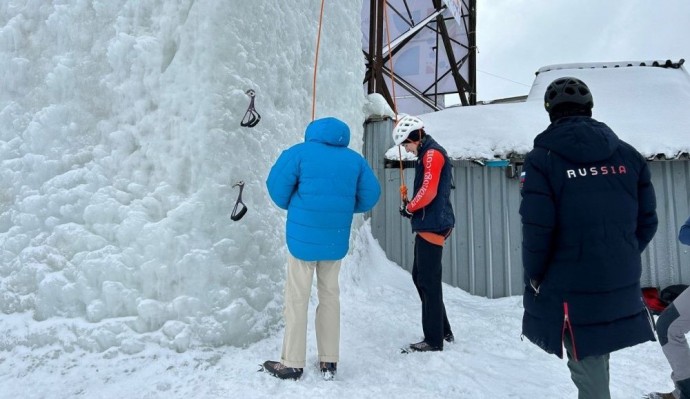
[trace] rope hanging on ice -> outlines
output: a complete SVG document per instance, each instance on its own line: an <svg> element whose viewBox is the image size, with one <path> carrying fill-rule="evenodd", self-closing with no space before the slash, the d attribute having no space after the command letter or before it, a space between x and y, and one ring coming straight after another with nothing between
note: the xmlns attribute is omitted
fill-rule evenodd
<svg viewBox="0 0 690 399"><path fill-rule="evenodd" d="M321 32L323 17L325 0L322 0L320 10L320 14L318 28L316 46L314 66L313 80L312 103L312 114L311 112L312 122L315 118L315 114L316 92L317 74L318 62Z"/></svg>

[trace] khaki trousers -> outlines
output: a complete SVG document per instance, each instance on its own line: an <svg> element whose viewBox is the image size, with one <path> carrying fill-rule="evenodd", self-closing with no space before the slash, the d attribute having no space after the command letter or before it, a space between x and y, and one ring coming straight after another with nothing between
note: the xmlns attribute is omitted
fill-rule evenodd
<svg viewBox="0 0 690 399"><path fill-rule="evenodd" d="M288 367L304 368L306 363L306 346L307 314L314 272L316 270L318 302L315 321L318 356L320 362L338 362L339 358L340 317L339 286L338 280L341 261L316 261L310 262L297 259L288 253L287 277L285 287L285 302L284 315L286 324L281 357L281 363Z"/></svg>

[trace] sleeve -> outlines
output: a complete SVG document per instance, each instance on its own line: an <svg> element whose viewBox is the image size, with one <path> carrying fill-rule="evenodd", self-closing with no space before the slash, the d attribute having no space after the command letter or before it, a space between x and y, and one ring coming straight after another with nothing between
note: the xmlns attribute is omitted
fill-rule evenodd
<svg viewBox="0 0 690 399"><path fill-rule="evenodd" d="M526 285L531 279L541 283L547 271L548 263L551 259L554 236L556 225L556 209L551 187L545 171L535 162L534 157L528 155L523 166L523 184L521 192L522 200L520 206L520 212L522 224L522 258Z"/></svg>
<svg viewBox="0 0 690 399"><path fill-rule="evenodd" d="M294 151L288 150L283 151L272 167L267 178L266 184L270 197L277 206L283 209L288 209L289 203L295 190L296 191L298 183L299 165Z"/></svg>
<svg viewBox="0 0 690 399"><path fill-rule="evenodd" d="M413 213L423 208L434 200L437 194L441 173L445 160L444 156L438 151L434 149L429 149L424 155L423 163L424 169L423 181L419 189L407 206L409 212Z"/></svg>
<svg viewBox="0 0 690 399"><path fill-rule="evenodd" d="M686 245L690 245L690 218L688 218L688 219L681 228L679 234L679 238L680 242Z"/></svg>
<svg viewBox="0 0 690 399"><path fill-rule="evenodd" d="M640 252L644 250L651 240L656 232L658 225L658 220L656 210L656 198L654 188L651 181L651 175L646 161L640 156L643 163L638 183L638 216L636 234L638 240Z"/></svg>
<svg viewBox="0 0 690 399"><path fill-rule="evenodd" d="M380 185L373 172L364 158L361 158L362 167L360 168L360 172L357 183L357 188L355 208L354 212L359 213L368 211L373 208L378 201L381 191Z"/></svg>

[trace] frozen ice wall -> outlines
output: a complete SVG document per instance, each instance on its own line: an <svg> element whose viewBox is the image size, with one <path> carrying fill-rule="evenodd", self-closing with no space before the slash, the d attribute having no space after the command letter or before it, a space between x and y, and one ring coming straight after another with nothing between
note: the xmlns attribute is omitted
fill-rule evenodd
<svg viewBox="0 0 690 399"><path fill-rule="evenodd" d="M284 232L285 212L272 205L263 184L272 163L283 149L302 140L305 126L311 120L313 68L321 2L310 0L271 1L153 0L76 0L72 1L10 0L0 2L0 233L0 312L23 322L5 324L0 349L17 345L78 347L99 351L114 347L133 354L152 342L181 351L196 345L247 345L280 327L285 257ZM352 127L352 147L360 150L364 104L360 22L361 1L325 1L317 82L316 117L334 115L346 121ZM256 108L263 118L255 128L242 128L239 124L249 103L248 88L256 91ZM231 186L240 179L247 183L242 197L250 210L242 220L233 223L229 217L239 190Z"/></svg>

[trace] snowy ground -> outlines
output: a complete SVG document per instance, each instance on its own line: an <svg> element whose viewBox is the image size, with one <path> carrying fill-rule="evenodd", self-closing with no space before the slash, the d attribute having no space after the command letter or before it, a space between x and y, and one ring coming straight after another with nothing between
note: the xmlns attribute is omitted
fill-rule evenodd
<svg viewBox="0 0 690 399"><path fill-rule="evenodd" d="M365 224L351 255L346 259L341 276L341 357L337 379L331 382L323 381L318 372L312 316L316 305L313 291L308 338L308 366L300 382L282 381L255 370L265 360L279 358L283 330L245 348L225 347L191 349L181 354L152 344L139 353L128 355L118 348L97 353L47 346L35 349L19 345L0 355L0 398L265 398L277 396L284 398L326 397L341 398L525 398L575 398L576 394L565 361L544 353L534 345L520 338L521 297L490 299L472 296L456 288L444 286L445 303L456 338L456 343L447 345L442 353L400 355L399 348L420 338L420 304L409 273L387 260ZM658 344L651 342L611 354L611 388L613 398L637 398L651 390L671 390L669 368ZM29 324L28 315L5 315L2 324L18 330Z"/></svg>
<svg viewBox="0 0 690 399"><path fill-rule="evenodd" d="M361 150L365 103L360 18L363 0L325 2L315 104L311 103L319 8L314 0L266 1L152 0L78 0L70 1L0 0L0 225L0 398L260 398L264 397L405 398L575 398L565 362L520 339L521 299L516 297L493 300L471 296L457 288L445 287L447 309L457 340L442 353L401 355L398 348L421 339L420 306L409 273L388 261L366 227L358 231L341 273L342 321L341 358L337 380L322 382L314 365L299 382L280 381L256 370L262 361L278 358L282 339L282 288L285 267L284 212L272 205L263 185L269 168L282 150L301 141L314 105L317 117L336 115L352 126L351 148ZM670 389L669 368L656 342L612 354L611 384L614 398L636 398L651 389ZM250 129L239 126L248 105L247 88L256 91L261 123ZM228 219L238 193L232 183L246 181L244 197L250 212L237 224ZM309 361L316 364L313 326L309 327Z"/></svg>

